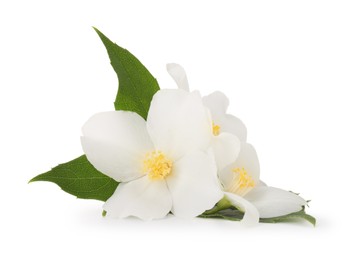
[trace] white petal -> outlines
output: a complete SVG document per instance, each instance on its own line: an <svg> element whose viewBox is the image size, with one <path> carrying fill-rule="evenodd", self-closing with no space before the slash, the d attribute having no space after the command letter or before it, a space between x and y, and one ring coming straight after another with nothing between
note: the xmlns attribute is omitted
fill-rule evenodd
<svg viewBox="0 0 352 260"><path fill-rule="evenodd" d="M140 144L143 143L150 142L148 134L146 130L146 124L145 120L136 113L132 112L124 111L110 111L95 114L83 125L82 130L83 136L91 138L97 140L101 140L106 141L110 143L118 143L122 139L129 139L127 145L132 148L140 148Z"/></svg>
<svg viewBox="0 0 352 260"><path fill-rule="evenodd" d="M221 133L225 132L233 134L237 136L241 140L239 141L245 142L247 137L247 131L246 127L241 120L234 116L225 113L229 105L229 99L221 92L217 91L207 96L203 97L203 102L205 106L209 108L212 116L213 123L220 126L220 131Z"/></svg>
<svg viewBox="0 0 352 260"><path fill-rule="evenodd" d="M261 218L267 218L281 216L296 212L301 210L303 206L307 204L305 200L299 196L291 192L276 188L272 187L262 186L263 187L258 187L249 192L244 198L248 200L258 209Z"/></svg>
<svg viewBox="0 0 352 260"><path fill-rule="evenodd" d="M142 171L142 167L143 158L142 154L136 152L132 152L113 144L101 141L97 141L91 138L81 137L81 141L82 147L89 161L96 169L114 179L119 182L124 182L132 180L137 178L143 175Z"/></svg>
<svg viewBox="0 0 352 260"><path fill-rule="evenodd" d="M147 121L147 129L156 148L168 155L171 159L175 160L189 151L196 149L204 150L208 148L212 136L211 129L211 119L208 111L203 105L199 93L195 92L189 93L183 90L159 90L154 96L150 108Z"/></svg>
<svg viewBox="0 0 352 260"><path fill-rule="evenodd" d="M135 113L123 111L114 111L97 114L90 118L82 128L83 136L81 139L83 149L88 159L96 169L118 181L127 181L141 176L141 170L143 157L145 153L154 149L146 130L146 123L140 116Z"/></svg>
<svg viewBox="0 0 352 260"><path fill-rule="evenodd" d="M224 115L217 116L213 116L213 120L214 124L216 124L220 126L220 130L221 134L223 132L230 133L235 135L239 138L241 142L246 142L247 136L247 131L246 127L242 121L236 117L228 114L224 114Z"/></svg>
<svg viewBox="0 0 352 260"><path fill-rule="evenodd" d="M188 154L175 163L171 176L166 179L170 191L172 195L173 203L172 211L176 216L183 217L195 217L214 206L223 196L216 174L216 167L214 159L211 155L203 152L193 152Z"/></svg>
<svg viewBox="0 0 352 260"><path fill-rule="evenodd" d="M165 217L171 209L172 203L171 195L164 180L158 181L151 181L147 175L143 177L127 183L120 183L115 192L106 202L103 207L109 217L124 218L130 216L134 216L144 220L156 219Z"/></svg>
<svg viewBox="0 0 352 260"><path fill-rule="evenodd" d="M251 144L247 143L242 143L241 146L241 150L237 159L233 166L234 166L234 168L240 167L238 168L245 168L247 172L252 178L255 182L255 183L259 183L260 169L259 162L257 154L254 147Z"/></svg>
<svg viewBox="0 0 352 260"><path fill-rule="evenodd" d="M168 64L167 65L167 70L171 77L173 78L177 85L179 89L183 89L184 90L189 91L189 86L188 81L185 70L184 71L183 67L178 64L172 63Z"/></svg>
<svg viewBox="0 0 352 260"><path fill-rule="evenodd" d="M225 133L221 134L212 138L211 146L213 149L218 170L220 170L224 168L235 161L240 151L241 142L240 141L237 137L231 134Z"/></svg>
<svg viewBox="0 0 352 260"><path fill-rule="evenodd" d="M241 149L236 161L223 169L224 170L220 170L219 175L222 184L226 187L226 186L231 184L232 179L233 175L233 169L240 168L245 168L246 171L248 175L250 175L256 184L259 183L260 170L259 161L255 150L253 146L247 143L241 143Z"/></svg>
<svg viewBox="0 0 352 260"><path fill-rule="evenodd" d="M259 213L255 206L248 201L242 197L235 194L226 192L225 194L227 199L237 208L245 213L243 218L240 223L242 223L249 226L259 223Z"/></svg>
<svg viewBox="0 0 352 260"><path fill-rule="evenodd" d="M229 101L227 97L223 93L219 91L215 91L215 92L203 97L203 102L205 106L209 108L212 115L213 116L224 115L229 105Z"/></svg>

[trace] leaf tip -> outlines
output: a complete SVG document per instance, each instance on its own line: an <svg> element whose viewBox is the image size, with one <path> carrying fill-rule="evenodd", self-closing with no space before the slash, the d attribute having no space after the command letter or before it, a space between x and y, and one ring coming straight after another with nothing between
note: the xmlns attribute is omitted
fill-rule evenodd
<svg viewBox="0 0 352 260"><path fill-rule="evenodd" d="M92 27L98 34L101 33L95 26L92 26Z"/></svg>
<svg viewBox="0 0 352 260"><path fill-rule="evenodd" d="M49 173L47 172L45 173L43 173L36 176L29 180L28 183L29 184L33 182L42 181L44 180L45 182L45 177L43 180L43 176L45 176L45 174Z"/></svg>
<svg viewBox="0 0 352 260"><path fill-rule="evenodd" d="M315 217L308 215L311 217L309 222L314 226L312 227L316 227L316 218L313 218Z"/></svg>
<svg viewBox="0 0 352 260"><path fill-rule="evenodd" d="M105 37L107 40L107 38L100 30L93 26L92 27L98 35L101 40L103 41L103 38L105 41Z"/></svg>
<svg viewBox="0 0 352 260"><path fill-rule="evenodd" d="M27 184L29 184L38 180L37 179L38 176L35 177L29 180Z"/></svg>

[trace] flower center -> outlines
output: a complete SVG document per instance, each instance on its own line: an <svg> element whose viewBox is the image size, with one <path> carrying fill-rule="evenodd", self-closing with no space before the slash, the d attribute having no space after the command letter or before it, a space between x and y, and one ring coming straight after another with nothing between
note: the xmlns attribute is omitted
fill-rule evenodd
<svg viewBox="0 0 352 260"><path fill-rule="evenodd" d="M143 172L147 174L151 180L160 180L165 178L166 177L171 174L173 164L171 160L166 157L161 151L154 151L146 154L143 161Z"/></svg>
<svg viewBox="0 0 352 260"><path fill-rule="evenodd" d="M215 124L216 123L212 122L212 128L213 134L214 136L218 136L220 133L220 126Z"/></svg>
<svg viewBox="0 0 352 260"><path fill-rule="evenodd" d="M251 176L249 175L245 169L246 168L236 168L232 170L233 174L233 177L231 182L229 186L225 189L229 192L242 196L246 195L255 185L255 183Z"/></svg>

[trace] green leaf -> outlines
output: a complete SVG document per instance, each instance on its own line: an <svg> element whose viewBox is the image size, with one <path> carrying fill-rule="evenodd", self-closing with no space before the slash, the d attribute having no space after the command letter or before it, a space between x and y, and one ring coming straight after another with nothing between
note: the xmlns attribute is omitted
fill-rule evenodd
<svg viewBox="0 0 352 260"><path fill-rule="evenodd" d="M111 64L118 76L119 82L119 87L115 102L115 110L123 110L132 111L137 113L146 119L153 95L160 89L156 80L137 58L132 55L129 51L120 47L111 41L97 29L95 29L106 48L111 62ZM118 182L98 171L92 166L84 155L66 163L61 164L50 171L39 175L32 179L30 182L39 181L47 181L55 183L65 191L80 198L87 199L93 199L105 201L113 194L118 184Z"/></svg>
<svg viewBox="0 0 352 260"><path fill-rule="evenodd" d="M233 208L232 203L224 196L212 209L208 210L203 213L205 215L210 215L218 212L225 209L232 208Z"/></svg>
<svg viewBox="0 0 352 260"><path fill-rule="evenodd" d="M85 155L83 155L73 160L63 164L61 164L46 173L41 174L30 180L30 182L41 181L47 181L55 183L63 190L79 198L86 199L93 199L105 201L113 194L118 185L118 182L96 170L88 160Z"/></svg>
<svg viewBox="0 0 352 260"><path fill-rule="evenodd" d="M197 217L206 218L215 218L229 220L234 221L238 221L242 220L243 216L244 216L243 212L240 211L234 208L229 208L227 209L222 210L212 213L208 213L206 212L202 214L199 216Z"/></svg>
<svg viewBox="0 0 352 260"><path fill-rule="evenodd" d="M264 218L260 219L261 222L266 223L273 223L286 222L290 222L299 219L303 219L309 222L314 226L316 225L316 219L312 216L306 213L304 209L300 210L302 211L295 212L287 215L277 217L269 218Z"/></svg>
<svg viewBox="0 0 352 260"><path fill-rule="evenodd" d="M286 215L277 217L269 218L260 218L260 222L265 223L273 223L286 222L290 222L301 219L305 220L309 222L313 225L315 226L316 222L315 218L305 213L304 207L301 211L296 212ZM242 220L244 213L237 209L233 207L230 208L218 211L214 213L211 213L207 214L207 212L203 213L198 217L205 218L215 218L229 220L234 221L238 221Z"/></svg>
<svg viewBox="0 0 352 260"><path fill-rule="evenodd" d="M138 59L127 50L122 48L111 41L102 33L97 29L93 27L99 36L106 48L113 68L117 74L119 82L119 87L115 102L115 110L121 110L132 111L137 113L146 120L147 116L153 95L160 89L156 79L151 74Z"/></svg>

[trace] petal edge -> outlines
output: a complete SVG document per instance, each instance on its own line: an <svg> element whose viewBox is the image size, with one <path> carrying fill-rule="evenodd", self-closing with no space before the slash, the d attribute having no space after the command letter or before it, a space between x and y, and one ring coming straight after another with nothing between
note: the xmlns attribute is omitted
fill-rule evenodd
<svg viewBox="0 0 352 260"><path fill-rule="evenodd" d="M225 192L225 195L228 200L236 207L243 211L244 213L243 220L242 218L241 223L247 226L251 226L255 225L259 223L259 213L255 206L244 198L235 194L227 192Z"/></svg>
<svg viewBox="0 0 352 260"><path fill-rule="evenodd" d="M300 211L307 203L304 199L294 193L277 188L265 186L256 187L245 196L245 199L249 200L252 204L256 206L260 214L260 217L265 218L277 217Z"/></svg>
<svg viewBox="0 0 352 260"><path fill-rule="evenodd" d="M171 209L172 204L171 195L168 189L165 181L150 181L147 175L143 177L127 183L120 183L115 192L106 202L103 207L107 214L107 216L118 218L123 218L131 216L134 216L144 220L159 219L165 217Z"/></svg>

